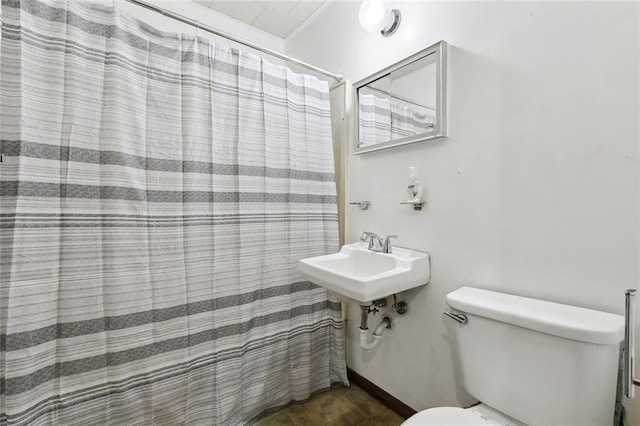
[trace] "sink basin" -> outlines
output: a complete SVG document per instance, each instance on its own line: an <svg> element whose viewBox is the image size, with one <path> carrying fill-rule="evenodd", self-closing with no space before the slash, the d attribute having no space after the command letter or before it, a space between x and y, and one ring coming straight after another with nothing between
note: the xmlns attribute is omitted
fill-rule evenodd
<svg viewBox="0 0 640 426"><path fill-rule="evenodd" d="M429 254L393 246L393 253L388 254L370 251L365 243L359 242L351 244L344 245L338 253L322 256L313 257L300 260L298 264L298 269L308 280L326 288L335 293L340 297L363 304L428 283L430 279L430 273Z"/></svg>

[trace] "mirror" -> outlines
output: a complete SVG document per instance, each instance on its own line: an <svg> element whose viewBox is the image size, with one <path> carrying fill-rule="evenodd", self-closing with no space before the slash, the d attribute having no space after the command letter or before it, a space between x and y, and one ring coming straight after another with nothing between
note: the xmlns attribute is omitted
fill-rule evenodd
<svg viewBox="0 0 640 426"><path fill-rule="evenodd" d="M357 121L358 125L357 144L354 153L359 154L437 138L445 137L446 85L446 43L441 41L355 84Z"/></svg>

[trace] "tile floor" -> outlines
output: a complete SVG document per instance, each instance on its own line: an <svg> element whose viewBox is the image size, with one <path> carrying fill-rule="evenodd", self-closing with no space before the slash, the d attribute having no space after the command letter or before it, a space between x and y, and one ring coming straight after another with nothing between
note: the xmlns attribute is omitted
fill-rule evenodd
<svg viewBox="0 0 640 426"><path fill-rule="evenodd" d="M316 395L304 404L294 404L260 419L255 426L323 426L364 425L396 426L400 425L404 419L357 386L352 383L350 388L339 385L334 387L329 391Z"/></svg>

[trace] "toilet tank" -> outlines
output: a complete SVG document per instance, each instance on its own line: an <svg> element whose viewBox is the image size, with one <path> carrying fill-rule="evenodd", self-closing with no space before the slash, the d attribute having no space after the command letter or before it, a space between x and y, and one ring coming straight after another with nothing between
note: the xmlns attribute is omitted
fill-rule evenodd
<svg viewBox="0 0 640 426"><path fill-rule="evenodd" d="M446 298L447 304L456 311L467 316L468 322L464 324L454 323L457 346L455 350L459 357L463 385L470 394L484 403L530 426L569 425L609 425L613 424L620 344L624 336L624 318L618 315L566 305L469 287L463 287L448 294Z"/></svg>

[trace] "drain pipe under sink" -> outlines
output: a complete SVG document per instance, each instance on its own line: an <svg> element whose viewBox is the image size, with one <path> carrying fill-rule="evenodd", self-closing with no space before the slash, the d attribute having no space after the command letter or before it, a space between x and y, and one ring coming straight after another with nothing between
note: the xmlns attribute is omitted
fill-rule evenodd
<svg viewBox="0 0 640 426"><path fill-rule="evenodd" d="M377 346L382 339L384 331L391 328L391 321L390 316L384 315L381 322L376 326L371 339L368 335L368 316L370 312L377 312L377 309L371 309L371 305L360 305L361 311L360 338L360 344L361 348L368 351Z"/></svg>

